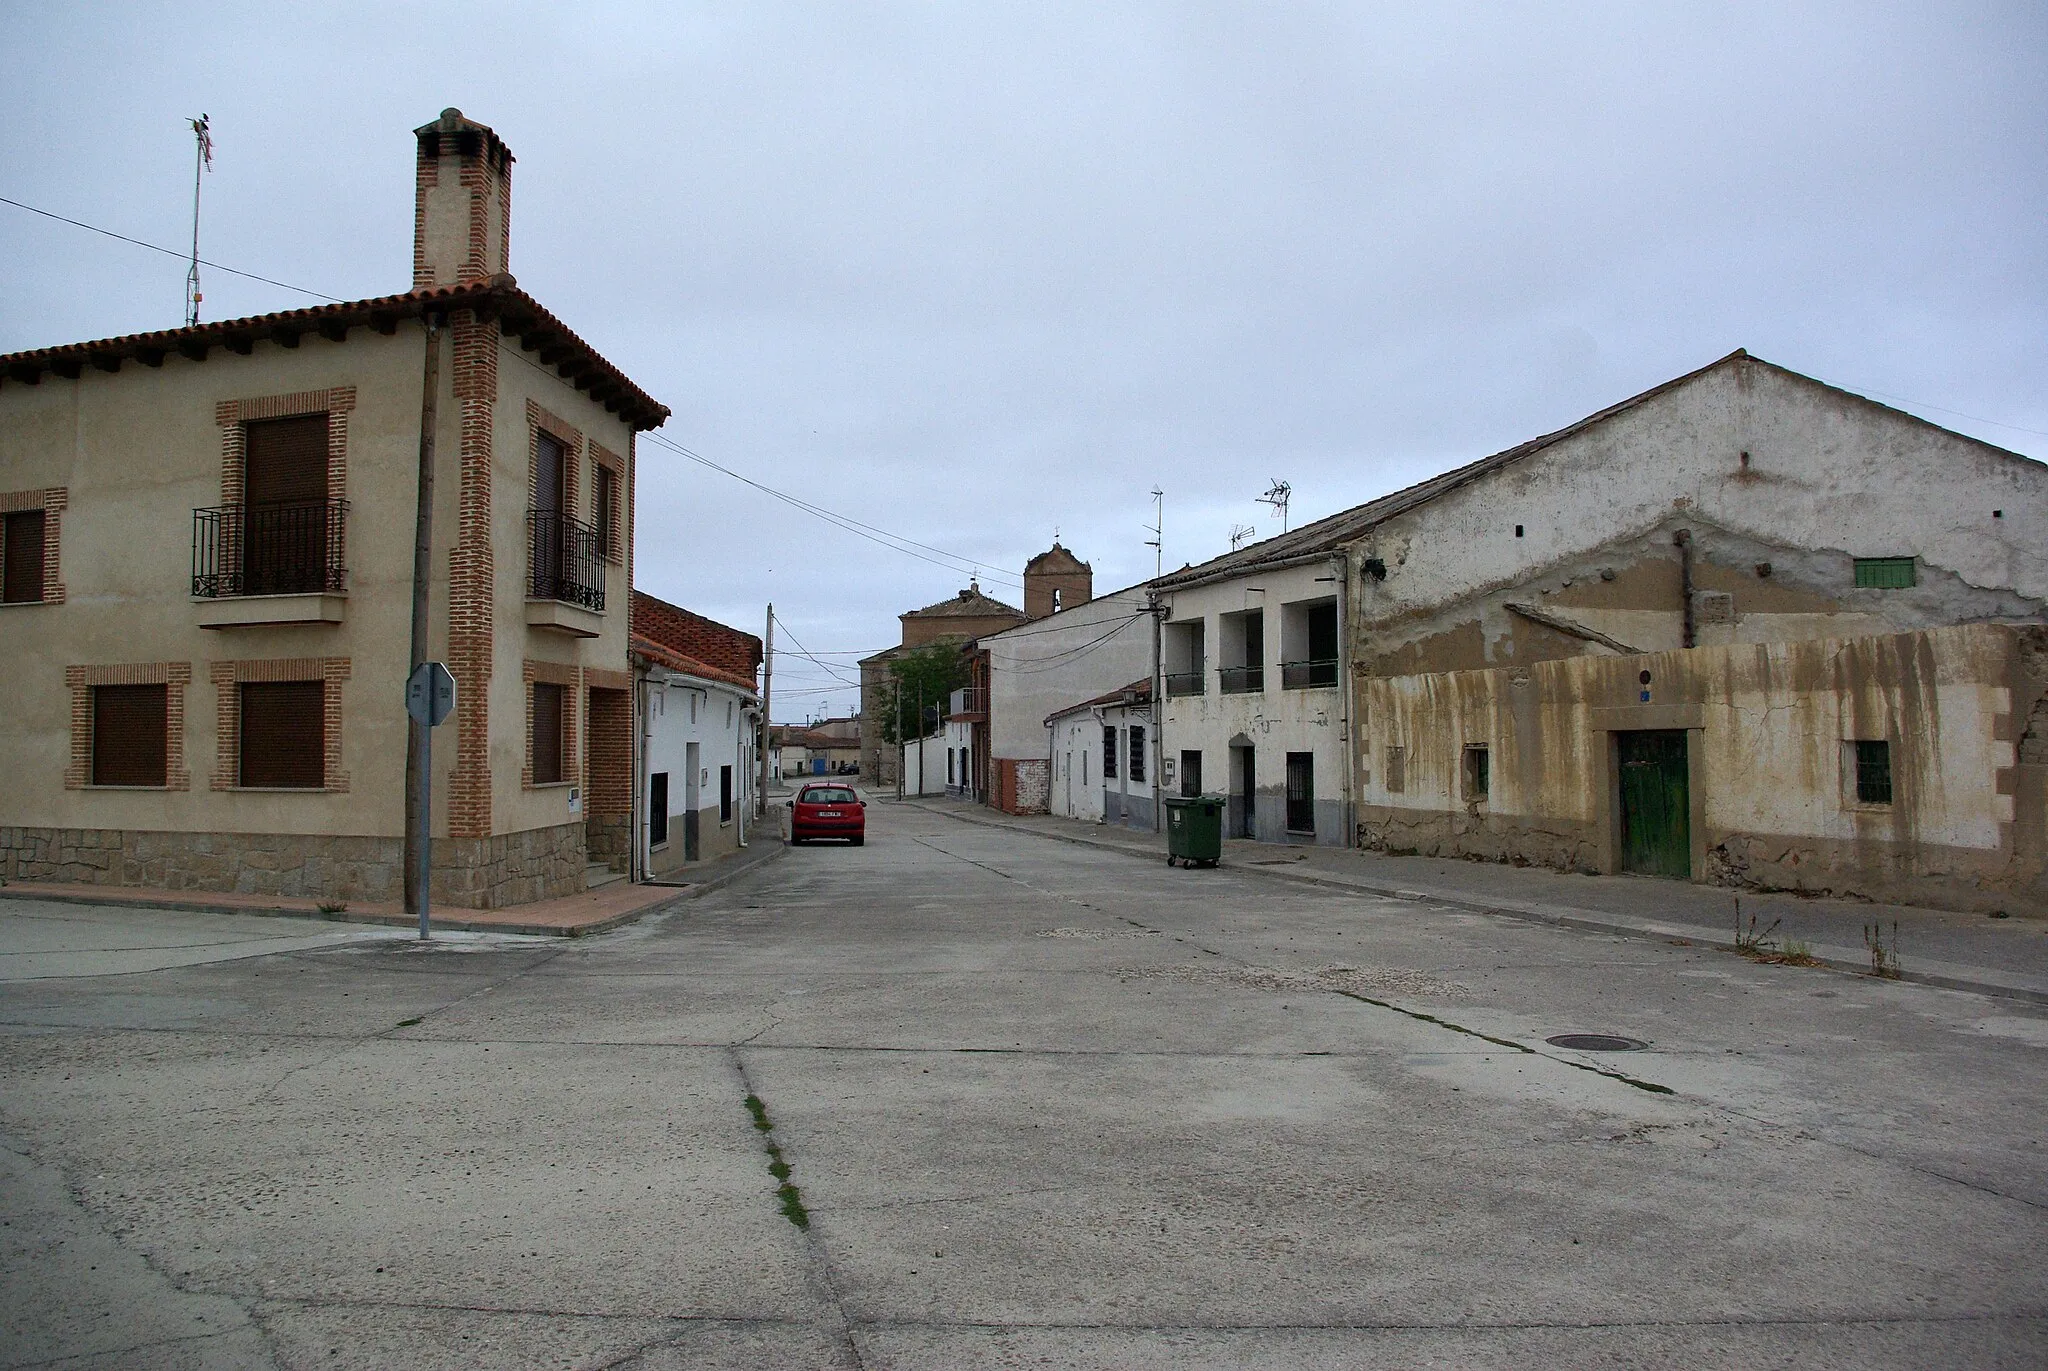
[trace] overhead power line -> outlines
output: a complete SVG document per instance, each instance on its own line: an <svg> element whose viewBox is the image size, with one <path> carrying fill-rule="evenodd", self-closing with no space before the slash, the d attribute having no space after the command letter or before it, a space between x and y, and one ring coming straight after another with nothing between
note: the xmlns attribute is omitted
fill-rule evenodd
<svg viewBox="0 0 2048 1371"><path fill-rule="evenodd" d="M221 264L123 234L30 205L1 195L0 201L32 213L182 260L196 260L198 264L215 270L289 290L333 303L346 303L344 299Z"/></svg>
<svg viewBox="0 0 2048 1371"><path fill-rule="evenodd" d="M1021 576L1002 569L991 569L989 565L891 532L835 512L750 478L661 435L650 432L646 436L649 441L749 486L791 506L877 544L955 572L1006 583L1022 588Z"/></svg>

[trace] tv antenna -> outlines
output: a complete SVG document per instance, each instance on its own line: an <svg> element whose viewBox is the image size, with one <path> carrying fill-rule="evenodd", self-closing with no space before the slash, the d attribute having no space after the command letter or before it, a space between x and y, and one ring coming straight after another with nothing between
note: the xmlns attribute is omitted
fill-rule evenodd
<svg viewBox="0 0 2048 1371"><path fill-rule="evenodd" d="M1264 495L1257 497L1258 502L1265 503L1272 507L1276 515L1282 519L1283 533L1287 531L1288 509L1291 496L1291 484L1275 478Z"/></svg>
<svg viewBox="0 0 2048 1371"><path fill-rule="evenodd" d="M1155 550L1155 579L1163 573L1163 489L1156 487L1151 492L1155 506L1155 523L1145 528L1154 536L1144 544Z"/></svg>
<svg viewBox="0 0 2048 1371"><path fill-rule="evenodd" d="M1238 524L1232 527L1229 535L1231 548L1233 552L1240 549L1244 543L1255 537L1257 531L1254 526Z"/></svg>
<svg viewBox="0 0 2048 1371"><path fill-rule="evenodd" d="M213 151L209 116L203 113L198 119L188 121L195 135L195 180L191 253L186 284L186 303L185 324L189 327L197 324L200 304L203 298L200 288L198 251L199 247L200 204L203 173L211 169Z"/></svg>

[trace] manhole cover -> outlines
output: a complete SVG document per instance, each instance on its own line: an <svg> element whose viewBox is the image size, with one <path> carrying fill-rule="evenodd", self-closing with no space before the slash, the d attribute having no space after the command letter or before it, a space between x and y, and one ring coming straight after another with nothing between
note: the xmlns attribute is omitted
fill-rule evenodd
<svg viewBox="0 0 2048 1371"><path fill-rule="evenodd" d="M1591 1052L1612 1052L1642 1050L1649 1045L1642 1041L1616 1035L1595 1033L1566 1033L1549 1037L1546 1041L1552 1045L1571 1050Z"/></svg>

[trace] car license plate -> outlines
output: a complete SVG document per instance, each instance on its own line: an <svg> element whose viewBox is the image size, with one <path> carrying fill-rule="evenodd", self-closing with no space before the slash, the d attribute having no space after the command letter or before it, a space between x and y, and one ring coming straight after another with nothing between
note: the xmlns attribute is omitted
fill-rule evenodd
<svg viewBox="0 0 2048 1371"><path fill-rule="evenodd" d="M818 813L818 818L835 818L842 817L841 811L833 811L825 810Z"/></svg>

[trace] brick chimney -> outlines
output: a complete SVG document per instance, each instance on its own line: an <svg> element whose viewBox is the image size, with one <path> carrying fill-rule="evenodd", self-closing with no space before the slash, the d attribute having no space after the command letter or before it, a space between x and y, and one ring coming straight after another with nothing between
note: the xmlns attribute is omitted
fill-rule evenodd
<svg viewBox="0 0 2048 1371"><path fill-rule="evenodd" d="M417 151L413 289L459 284L508 272L510 184L513 155L490 128L466 119L458 109L448 108L435 121L416 129Z"/></svg>

